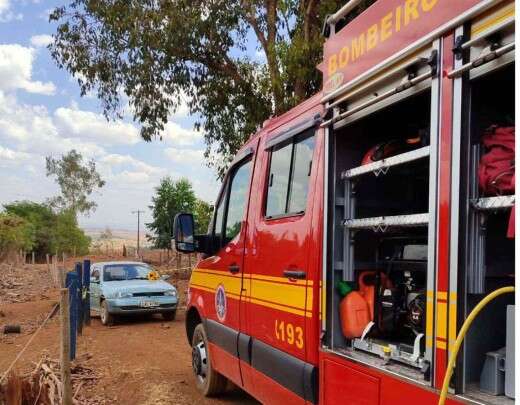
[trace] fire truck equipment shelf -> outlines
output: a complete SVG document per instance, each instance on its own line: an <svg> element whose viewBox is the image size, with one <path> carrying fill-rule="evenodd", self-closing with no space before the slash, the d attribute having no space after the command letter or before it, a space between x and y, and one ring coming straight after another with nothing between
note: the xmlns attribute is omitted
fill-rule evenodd
<svg viewBox="0 0 520 405"><path fill-rule="evenodd" d="M388 227L416 227L427 226L429 221L429 216L428 212L423 214L400 215L392 216L383 216L370 218L350 219L345 220L343 224L346 228L353 229L374 229L383 230Z"/></svg>
<svg viewBox="0 0 520 405"><path fill-rule="evenodd" d="M505 209L513 207L515 203L515 195L505 195L507 196L485 197L481 198L472 200L471 202L474 209L480 211L487 211L492 210Z"/></svg>
<svg viewBox="0 0 520 405"><path fill-rule="evenodd" d="M344 171L340 176L344 179L349 179L369 173L374 173L376 176L382 173L385 175L389 168L424 158L429 156L430 152L430 146L424 146L424 147L411 151L376 161L372 163L361 166Z"/></svg>

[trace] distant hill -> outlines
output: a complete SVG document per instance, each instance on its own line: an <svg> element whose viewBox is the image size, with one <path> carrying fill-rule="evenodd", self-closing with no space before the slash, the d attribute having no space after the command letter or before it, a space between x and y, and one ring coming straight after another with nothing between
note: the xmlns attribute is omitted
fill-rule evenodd
<svg viewBox="0 0 520 405"><path fill-rule="evenodd" d="M137 234L137 230L115 229L110 228L113 238L106 240L101 240L100 237L106 228L83 228L85 233L92 238L93 244L108 244L114 249L118 249L125 245L128 247L134 247L138 244L136 242ZM146 247L150 245L146 238L144 229L141 229L140 239L140 243L141 247Z"/></svg>

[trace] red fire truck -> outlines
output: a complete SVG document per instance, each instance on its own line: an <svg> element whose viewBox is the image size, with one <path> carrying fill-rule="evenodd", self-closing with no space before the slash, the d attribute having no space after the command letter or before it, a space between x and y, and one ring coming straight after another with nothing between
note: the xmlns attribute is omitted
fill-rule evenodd
<svg viewBox="0 0 520 405"><path fill-rule="evenodd" d="M436 404L457 334L470 311L491 291L514 283L514 1L491 0L379 0L346 25L345 17L360 1L351 1L328 19L324 32L323 91L285 114L267 121L261 130L247 141L232 163L219 194L208 234L193 235L193 216L181 213L175 220L174 238L178 251L202 253L191 278L187 300L186 326L198 388L206 395L217 395L229 380L265 404ZM514 296L502 295L484 308L467 333L450 384L448 403L514 403ZM483 184L492 151L510 166L491 175L490 186Z"/></svg>

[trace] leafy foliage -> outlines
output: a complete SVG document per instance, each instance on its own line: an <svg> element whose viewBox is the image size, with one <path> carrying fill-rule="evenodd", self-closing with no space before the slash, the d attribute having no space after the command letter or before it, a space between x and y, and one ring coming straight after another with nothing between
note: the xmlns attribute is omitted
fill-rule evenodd
<svg viewBox="0 0 520 405"><path fill-rule="evenodd" d="M208 231L209 225L212 218L213 210L213 206L202 200L198 199L195 204L194 214L195 226L196 226L195 233L198 234L206 234Z"/></svg>
<svg viewBox="0 0 520 405"><path fill-rule="evenodd" d="M174 0L166 1L144 0L71 0L68 6L57 7L49 18L58 24L54 42L49 48L59 67L66 69L77 78L82 94L95 90L107 117L120 117L122 113L122 99L128 98L135 121L141 125L141 135L146 140L161 136L170 114L180 105L183 97L188 97L190 112L199 118L197 126L203 129L207 147L206 156L221 176L231 158L247 138L271 115L282 113L319 90L322 78L315 66L321 62L323 39L321 29L326 16L336 11L346 1L334 0ZM265 56L264 61L249 54L254 48ZM366 0L360 6L360 11L375 0Z"/></svg>
<svg viewBox="0 0 520 405"><path fill-rule="evenodd" d="M173 232L173 221L176 214L180 212L193 212L196 205L196 198L190 182L186 179L182 179L175 181L170 177L164 177L161 181L159 186L155 188L155 196L152 197L152 205L149 207L152 211L153 222L145 224L154 234L153 236L147 235L148 240L152 241L155 248L171 249L171 240Z"/></svg>
<svg viewBox="0 0 520 405"><path fill-rule="evenodd" d="M79 227L78 225L76 216L74 212L70 210L66 210L59 213L56 218L56 226L53 235L53 246L55 251L67 252L69 254L74 252L78 255L84 255L88 253L91 240Z"/></svg>
<svg viewBox="0 0 520 405"><path fill-rule="evenodd" d="M96 170L96 165L93 160L83 163L83 158L80 153L73 149L65 155L62 155L61 159L55 159L50 156L46 158L46 162L47 176L56 176L56 181L61 189L61 195L50 199L50 205L60 210L68 210L76 216L79 214L87 214L95 209L98 205L93 201L89 201L88 198L96 188L101 188L106 184Z"/></svg>
<svg viewBox="0 0 520 405"><path fill-rule="evenodd" d="M2 260L11 253L16 252L21 249L26 250L31 250L33 243L31 236L31 230L29 224L22 218L16 215L8 213L0 213L0 260Z"/></svg>
<svg viewBox="0 0 520 405"><path fill-rule="evenodd" d="M28 230L33 245L32 247L38 256L53 252L53 238L52 234L56 219L56 215L48 205L29 201L18 201L4 205L5 212L9 214L15 215L25 220L28 226Z"/></svg>
<svg viewBox="0 0 520 405"><path fill-rule="evenodd" d="M10 216L22 220L21 224L25 238L20 249L31 250L35 252L38 257L44 257L46 253L65 252L71 254L75 252L78 254L87 254L90 243L90 238L79 228L74 212L66 210L58 213L54 212L49 205L28 201L19 201L4 205L5 212L1 215Z"/></svg>

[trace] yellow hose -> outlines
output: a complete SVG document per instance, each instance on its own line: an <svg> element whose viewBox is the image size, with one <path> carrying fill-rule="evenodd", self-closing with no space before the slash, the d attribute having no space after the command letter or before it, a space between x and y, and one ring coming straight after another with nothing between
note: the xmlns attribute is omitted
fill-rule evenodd
<svg viewBox="0 0 520 405"><path fill-rule="evenodd" d="M444 405L448 393L449 383L453 373L453 370L461 344L469 328L476 317L483 308L491 301L500 295L507 293L511 293L515 291L514 286L499 288L488 295L477 304L466 319L461 328L457 337L450 356L439 400L437 405Z"/></svg>

